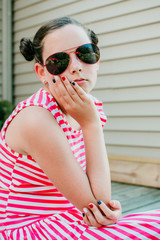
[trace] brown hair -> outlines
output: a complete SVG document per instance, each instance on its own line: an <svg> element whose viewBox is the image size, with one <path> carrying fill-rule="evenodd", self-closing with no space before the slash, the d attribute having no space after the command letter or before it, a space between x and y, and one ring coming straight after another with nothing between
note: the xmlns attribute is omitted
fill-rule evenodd
<svg viewBox="0 0 160 240"><path fill-rule="evenodd" d="M45 24L38 30L33 39L33 43L29 38L23 38L21 39L19 49L20 47L20 51L24 57L27 61L32 61L34 58L36 62L41 62L39 63L43 64L42 54L43 46L43 42L44 37L52 31L59 28L63 27L65 25L69 24L73 24L83 27L86 32L88 36L92 43L97 44L98 44L98 38L96 34L91 30L87 28L80 23L76 20L68 17L60 17L62 18L57 18L50 21Z"/></svg>

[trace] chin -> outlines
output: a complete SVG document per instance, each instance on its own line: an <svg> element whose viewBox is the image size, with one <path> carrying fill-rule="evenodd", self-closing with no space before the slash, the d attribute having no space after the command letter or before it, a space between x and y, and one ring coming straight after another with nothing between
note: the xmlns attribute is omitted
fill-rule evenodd
<svg viewBox="0 0 160 240"><path fill-rule="evenodd" d="M86 86L81 86L82 89L88 94L91 90Z"/></svg>
<svg viewBox="0 0 160 240"><path fill-rule="evenodd" d="M83 84L79 85L87 94L91 92L94 86L95 85L91 84L89 81Z"/></svg>

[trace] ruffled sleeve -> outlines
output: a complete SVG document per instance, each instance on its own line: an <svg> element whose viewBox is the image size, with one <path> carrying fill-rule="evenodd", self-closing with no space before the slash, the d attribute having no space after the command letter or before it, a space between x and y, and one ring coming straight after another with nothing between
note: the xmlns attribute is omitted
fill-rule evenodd
<svg viewBox="0 0 160 240"><path fill-rule="evenodd" d="M103 103L95 97L91 95L90 95L99 113L102 125L103 128L106 122L107 122L107 118L103 110Z"/></svg>

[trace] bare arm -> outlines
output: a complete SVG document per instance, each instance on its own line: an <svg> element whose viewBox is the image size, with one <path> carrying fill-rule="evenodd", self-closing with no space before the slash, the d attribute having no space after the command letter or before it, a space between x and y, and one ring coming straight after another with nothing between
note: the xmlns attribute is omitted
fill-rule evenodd
<svg viewBox="0 0 160 240"><path fill-rule="evenodd" d="M89 125L87 128L83 128L83 133L85 145L86 153L86 169L87 175L90 181L91 188L96 199L101 200L105 203L108 204L108 203L111 199L111 193L110 174L108 160L106 151L105 146L102 128L100 123L92 126Z"/></svg>
<svg viewBox="0 0 160 240"><path fill-rule="evenodd" d="M68 114L72 116L80 125L82 129L84 138L86 154L86 160L87 174L91 189L96 199L100 199L107 204L110 200L111 195L110 174L108 160L106 151L105 146L103 133L99 115L97 110L94 104L89 96L85 93L83 89L76 84L72 86L67 79L63 82L58 78L56 78L56 84L51 85L50 88L51 91L58 101Z"/></svg>
<svg viewBox="0 0 160 240"><path fill-rule="evenodd" d="M61 81L57 82L57 86L53 89L58 89L55 95L64 102L65 109L76 121L80 123L83 132L86 151L87 170L86 174L77 162L71 150L65 134L59 126L51 113L47 110L36 106L32 107L26 108L18 114L11 124L16 131L11 132L13 136L17 136L14 142L10 141L10 137L7 138L12 145L11 147L16 150L18 145L18 152L31 155L37 162L44 171L48 177L64 196L81 211L89 206L89 203L93 203L96 209L97 204L97 200L101 200L106 204L110 201L110 181L108 161L106 153L102 129L98 113L93 103L79 86L75 85L74 88L67 81L68 86L63 85ZM102 222L102 213L98 211L98 216L96 222L93 219L93 213L89 225L97 226L103 225L104 219ZM68 96L68 91L72 98L71 100ZM111 212L106 211L104 212L108 214ZM112 217L115 218L115 212ZM109 222L113 222L112 218Z"/></svg>
<svg viewBox="0 0 160 240"><path fill-rule="evenodd" d="M69 144L65 135L50 112L42 108L38 107L31 107L23 110L23 119L27 119L26 120L25 128L23 128L23 146L25 146L25 151L35 159L40 166L44 171L48 177L64 196L81 211L91 202L97 203L92 193L87 175L86 174L79 165L74 156L70 148ZM29 120L28 116L32 116Z"/></svg>

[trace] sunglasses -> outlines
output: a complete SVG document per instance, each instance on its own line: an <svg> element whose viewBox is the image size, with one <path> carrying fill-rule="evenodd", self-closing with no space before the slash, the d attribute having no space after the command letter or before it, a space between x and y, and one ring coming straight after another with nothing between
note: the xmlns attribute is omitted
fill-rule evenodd
<svg viewBox="0 0 160 240"><path fill-rule="evenodd" d="M50 74L54 75L58 75L63 73L67 68L69 64L70 58L69 54L65 52L59 52L49 56L46 60L44 65L47 69ZM90 43L79 46L75 51L73 51L79 59L83 62L87 64L93 64L97 63L100 57L100 51L96 44Z"/></svg>

